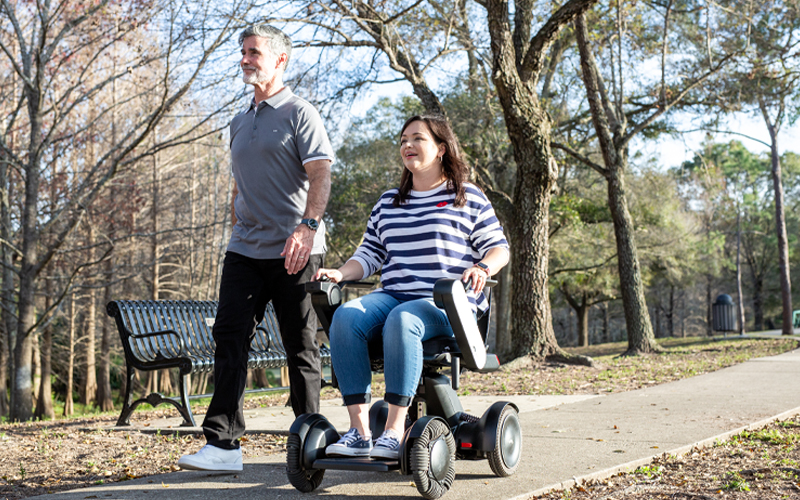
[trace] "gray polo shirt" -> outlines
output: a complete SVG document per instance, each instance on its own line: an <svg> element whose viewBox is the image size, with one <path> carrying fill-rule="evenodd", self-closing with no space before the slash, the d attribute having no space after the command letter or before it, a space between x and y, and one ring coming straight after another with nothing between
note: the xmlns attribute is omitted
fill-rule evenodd
<svg viewBox="0 0 800 500"><path fill-rule="evenodd" d="M257 105L253 101L247 111L235 117L230 124L232 170L239 192L234 202L237 223L233 229L227 250L258 259L279 259L287 239L299 224L306 207L309 183L304 164L314 160L327 159L333 161L334 153L318 112L311 104L295 95L287 86L282 91ZM313 255L325 252L325 228L322 222L314 240Z"/></svg>

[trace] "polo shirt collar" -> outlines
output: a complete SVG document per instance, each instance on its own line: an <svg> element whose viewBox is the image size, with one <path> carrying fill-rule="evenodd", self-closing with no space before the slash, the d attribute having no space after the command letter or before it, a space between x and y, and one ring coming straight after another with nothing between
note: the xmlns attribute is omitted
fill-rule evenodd
<svg viewBox="0 0 800 500"><path fill-rule="evenodd" d="M294 95L292 91L287 85L281 91L265 100L260 102L267 102L265 103L275 109L277 109L282 104ZM252 97L250 105L248 111L253 109L257 107L260 103L256 103L255 97Z"/></svg>

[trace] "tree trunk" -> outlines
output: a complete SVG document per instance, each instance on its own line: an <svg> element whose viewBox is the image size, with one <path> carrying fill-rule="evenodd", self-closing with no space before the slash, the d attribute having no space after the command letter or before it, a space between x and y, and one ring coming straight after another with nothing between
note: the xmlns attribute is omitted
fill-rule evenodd
<svg viewBox="0 0 800 500"><path fill-rule="evenodd" d="M602 316L603 326L602 324L603 332L603 338L602 342L605 343L612 341L610 333L610 328L609 307L607 301L602 304Z"/></svg>
<svg viewBox="0 0 800 500"><path fill-rule="evenodd" d="M87 304L85 316L85 333L86 337L83 346L84 353L83 357L84 361L81 377L80 398L80 402L85 405L91 405L94 401L97 390L96 365L96 343L95 339L96 333L96 288L90 288L87 295Z"/></svg>
<svg viewBox="0 0 800 500"><path fill-rule="evenodd" d="M753 279L753 306L754 328L754 332L759 332L764 330L763 299L763 278L755 273L757 272L751 266L751 271Z"/></svg>
<svg viewBox="0 0 800 500"><path fill-rule="evenodd" d="M40 420L49 419L54 419L55 415L53 406L51 377L52 373L52 325L48 325L43 332L42 337L40 357L41 361L41 381L34 416ZM46 286L45 309L49 309L52 304L52 294L53 294L51 281L47 281Z"/></svg>
<svg viewBox="0 0 800 500"><path fill-rule="evenodd" d="M785 208L780 159L778 148L778 133L776 127L768 121L766 113L764 113L771 139L771 169L775 201L776 219L776 230L778 238L779 267L781 291L782 311L782 335L793 335L792 314L792 297L790 271L788 240L785 218Z"/></svg>
<svg viewBox="0 0 800 500"><path fill-rule="evenodd" d="M589 326L589 314L590 308L586 303L586 297L584 293L583 302L580 308L576 310L577 323L578 329L578 346L583 347L587 347L590 345Z"/></svg>
<svg viewBox="0 0 800 500"><path fill-rule="evenodd" d="M151 299L155 301L160 299L160 244L159 239L160 223L159 219L160 201L160 187L159 154L153 155L152 172L153 187L152 190L152 205L151 218L153 234L151 241L151 248L153 263L151 291ZM150 372L150 377L148 383L148 392L159 392L166 395L173 393L173 389L169 370L161 370L158 372Z"/></svg>
<svg viewBox="0 0 800 500"><path fill-rule="evenodd" d="M104 264L104 275L105 283L100 315L105 319L101 323L101 347L99 359L97 391L96 396L97 403L101 411L110 411L114 409L112 392L110 380L111 356L111 344L113 323L109 321L104 313L106 305L112 300L112 282L114 278L114 253L113 248ZM118 139L117 100L117 82L115 79L111 85L112 116L111 121L111 142L116 145ZM115 217L109 217L107 230L109 238L113 240L116 235L116 222ZM117 73L117 48L115 44L112 61L112 72ZM115 184L111 183L109 190L109 199L116 200L117 192ZM119 28L119 21L115 21L116 27ZM121 377L124 381L127 377Z"/></svg>
<svg viewBox="0 0 800 500"><path fill-rule="evenodd" d="M262 369L253 369L253 378L255 382L256 388L266 388L270 387L270 385L266 373L265 369L261 368Z"/></svg>
<svg viewBox="0 0 800 500"><path fill-rule="evenodd" d="M674 337L674 326L675 304L675 286L670 284L669 301L668 308L666 314L668 337Z"/></svg>
<svg viewBox="0 0 800 500"><path fill-rule="evenodd" d="M160 383L158 392L159 392L165 395L169 395L175 393L173 385L170 371L165 369L166 370L161 370Z"/></svg>
<svg viewBox="0 0 800 500"><path fill-rule="evenodd" d="M11 265L12 259L10 250L6 245L0 244L0 274L2 281L0 292L0 300L3 312L0 327L0 416L7 416L10 410L7 393L8 375L12 370L13 333L16 329L13 320L13 315L9 312L16 310L13 302L14 278ZM11 231L10 210L11 191L13 186L9 176L9 163L6 159L4 153L0 150L0 238L4 241L11 241L10 235ZM14 144L13 131L9 138L10 146ZM16 93L16 88L11 90Z"/></svg>
<svg viewBox="0 0 800 500"><path fill-rule="evenodd" d="M659 349L655 339L646 303L641 273L634 236L634 224L628 209L624 178L627 167L627 147L621 139L625 136L625 116L622 109L612 108L610 104L605 106L601 103L599 72L589 44L585 18L582 14L576 17L576 32L580 55L582 75L592 116L592 120L601 149L605 168L602 172L607 181L609 206L613 221L617 250L619 276L628 340L628 349L626 355L655 352ZM609 119L614 119L613 125L609 123Z"/></svg>
<svg viewBox="0 0 800 500"><path fill-rule="evenodd" d="M14 371L12 375L12 401L10 417L11 421L26 421L31 419L33 411L32 366L32 343L31 334L35 321L35 282L36 270L33 266L37 259L35 218L37 212L36 207L38 200L38 181L27 180L26 187L26 197L23 210L23 242L21 259L18 301L19 320L17 324L16 345L14 351ZM28 176L38 177L38 169L28 169Z"/></svg>
<svg viewBox="0 0 800 500"><path fill-rule="evenodd" d="M737 293L737 301L739 329L739 335L745 335L745 324L744 301L742 288L741 261L741 228L740 211L737 207L737 238L736 271Z"/></svg>
<svg viewBox="0 0 800 500"><path fill-rule="evenodd" d="M586 291L582 293L580 302L570 294L565 285L562 284L561 291L571 308L575 311L577 323L577 347L589 347L589 333L588 323L590 306L588 304L588 299Z"/></svg>
<svg viewBox="0 0 800 500"><path fill-rule="evenodd" d="M32 362L32 379L33 399L38 400L42 374L41 369L41 354L39 336L37 332L34 332L31 336Z"/></svg>
<svg viewBox="0 0 800 500"><path fill-rule="evenodd" d="M99 359L97 393L97 403L101 411L109 411L114 409L113 402L113 396L110 382L111 348L112 323L107 320L102 322L102 330L101 347ZM110 255L104 264L106 285L104 288L103 305L108 304L112 299L112 287L111 282L113 278L113 259Z"/></svg>
<svg viewBox="0 0 800 500"><path fill-rule="evenodd" d="M514 244L511 257L514 292L512 298L511 348L513 357L529 354L539 358L560 353L553 329L548 285L549 245L549 223L548 218L552 184L555 178L555 169L550 170L549 143L549 122L545 114L532 113L528 116L537 116L544 130L531 126L529 130L508 126L510 135L515 136L515 156L518 166L517 182L514 198L517 215L510 229ZM504 109L520 109L510 103ZM527 135L530 141L522 140ZM533 138L528 133L537 134ZM506 116L507 124L511 120Z"/></svg>
<svg viewBox="0 0 800 500"><path fill-rule="evenodd" d="M18 325L16 345L14 351L14 371L12 375L12 401L10 417L11 421L26 421L31 419L33 411L33 396L31 371L32 365L32 346L31 337L27 333L28 329L34 324L33 311L33 294L26 290L26 294L20 293L20 307L21 317ZM32 282L25 283L25 287L32 287ZM27 298L23 301L23 296ZM25 279L20 281L29 281Z"/></svg>
<svg viewBox="0 0 800 500"><path fill-rule="evenodd" d="M551 123L549 115L542 107L536 92L537 81L545 53L562 28L571 22L575 16L594 5L594 0L570 1L552 15L534 38L537 42L528 44L532 16L528 4L523 8L516 4L513 37L509 21L509 3L504 0L488 0L486 7L492 55L492 76L502 109L517 168L516 181L513 198L515 216L507 227L513 243L511 254L513 284L511 340L512 356L552 357L591 365L591 359L570 356L558 347L553 328L548 285L549 243L549 202L559 173L551 151ZM515 48L514 39L523 41L524 50Z"/></svg>
<svg viewBox="0 0 800 500"><path fill-rule="evenodd" d="M75 300L74 294L71 294L69 298L68 315L69 313L67 337L68 345L68 352L65 403L63 413L64 416L71 416L74 412L73 394L74 376L74 359L75 337L75 308L74 304Z"/></svg>
<svg viewBox="0 0 800 500"><path fill-rule="evenodd" d="M643 353L656 352L658 347L655 341L644 295L644 286L634 238L634 225L628 209L623 174L625 165L621 165L619 169L614 169L608 180L608 187L609 205L613 219L618 258L618 267L620 278L620 284L628 338L628 353Z"/></svg>
<svg viewBox="0 0 800 500"><path fill-rule="evenodd" d="M496 336L496 353L503 362L511 358L511 335L510 328L511 312L510 308L512 287L511 266L506 266L494 277L499 281L493 292L493 299L496 305L495 314Z"/></svg>
<svg viewBox="0 0 800 500"><path fill-rule="evenodd" d="M19 272L18 311L19 315L14 353L14 370L12 374L12 402L10 416L11 421L25 421L31 419L33 411L33 395L31 381L32 357L30 336L35 324L35 280L38 273L38 248L39 236L37 228L37 219L39 215L39 200L41 148L43 139L42 126L43 122L42 81L44 70L42 62L37 60L37 77L34 85L26 84L24 88L29 121L29 142L27 146L28 157L24 167L24 197L19 225L22 239Z"/></svg>
<svg viewBox="0 0 800 500"><path fill-rule="evenodd" d="M10 357L9 354L8 336L5 328L5 324L0 325L0 417L4 417L8 414L9 408L7 396L7 384L8 380L7 375L7 370Z"/></svg>
<svg viewBox="0 0 800 500"><path fill-rule="evenodd" d="M709 338L713 336L713 331L712 290L712 277L710 274L706 274L706 291L705 295L706 301L706 334Z"/></svg>
<svg viewBox="0 0 800 500"><path fill-rule="evenodd" d="M550 150L550 120L539 104L534 91L513 76L517 75L512 54L495 50L495 81L518 168L514 196L515 217L509 221L508 229L514 242L511 251L511 264L514 286L512 301L513 314L511 322L511 358L529 354L539 358L560 352L553 329L548 286L549 240L549 206L552 188L557 176Z"/></svg>

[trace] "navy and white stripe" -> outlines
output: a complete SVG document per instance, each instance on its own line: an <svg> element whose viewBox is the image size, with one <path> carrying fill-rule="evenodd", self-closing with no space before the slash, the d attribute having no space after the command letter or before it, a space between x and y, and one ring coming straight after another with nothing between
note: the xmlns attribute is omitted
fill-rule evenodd
<svg viewBox="0 0 800 500"><path fill-rule="evenodd" d="M391 189L383 194L373 209L367 224L362 243L351 259L360 263L365 272L364 279L382 268L381 291L405 298L431 298L434 283L441 278L460 279L464 271L482 259L491 248L508 248L508 243L490 202L475 185L465 182L466 202L462 207L454 207L455 193L448 191L446 182L437 188L426 192L411 191L407 202L398 207L393 207L393 197L399 190ZM469 294L473 307L483 311L488 305L485 296L475 297Z"/></svg>

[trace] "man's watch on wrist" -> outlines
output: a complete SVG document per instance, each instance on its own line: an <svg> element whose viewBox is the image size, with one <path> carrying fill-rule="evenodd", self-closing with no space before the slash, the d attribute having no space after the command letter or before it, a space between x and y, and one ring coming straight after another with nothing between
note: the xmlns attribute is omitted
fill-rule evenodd
<svg viewBox="0 0 800 500"><path fill-rule="evenodd" d="M475 266L473 267L477 267L481 269L486 272L487 277L491 276L490 270L488 265L487 265L482 262L479 262L473 265Z"/></svg>
<svg viewBox="0 0 800 500"><path fill-rule="evenodd" d="M312 231L317 231L319 227L319 224L316 219L311 218L309 219L302 219L300 223L305 225L309 227Z"/></svg>

